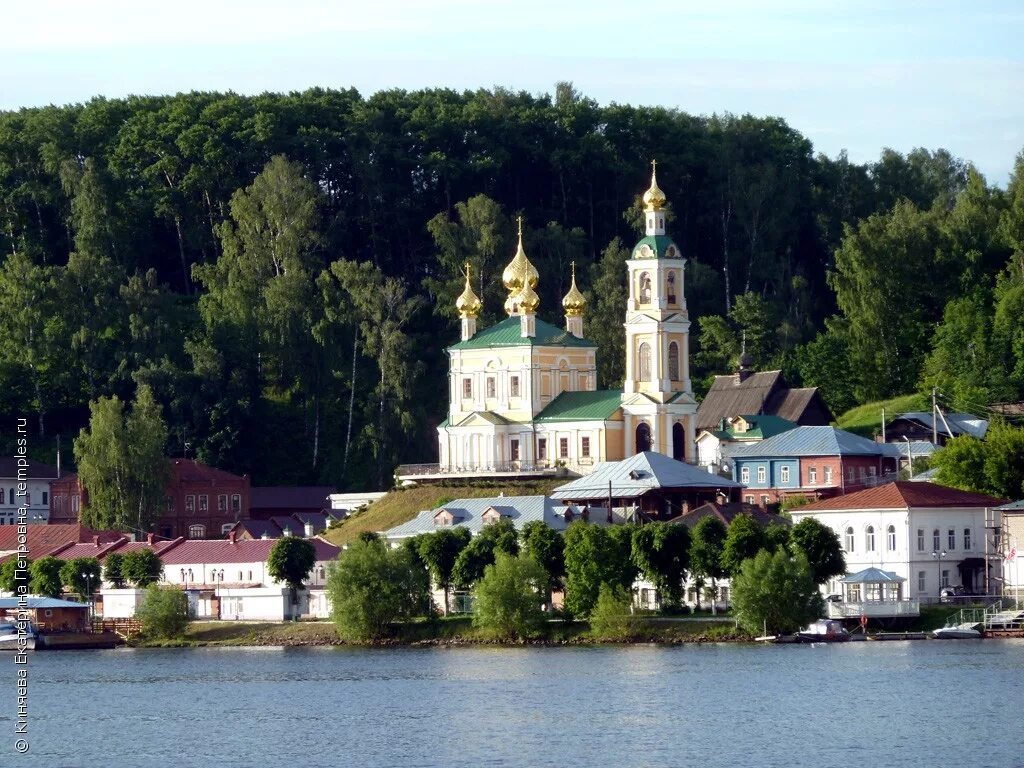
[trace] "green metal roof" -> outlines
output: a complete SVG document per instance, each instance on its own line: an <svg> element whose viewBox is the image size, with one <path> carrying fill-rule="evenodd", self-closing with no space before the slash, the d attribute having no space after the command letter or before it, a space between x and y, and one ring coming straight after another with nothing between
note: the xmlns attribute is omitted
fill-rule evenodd
<svg viewBox="0 0 1024 768"><path fill-rule="evenodd" d="M563 392L557 397L535 418L535 422L556 422L608 420L621 406L622 390L597 390L591 391Z"/></svg>
<svg viewBox="0 0 1024 768"><path fill-rule="evenodd" d="M669 236L665 235L654 235L647 236L638 241L633 250L632 254L632 258L682 258L682 254L679 248ZM651 256L642 256L639 252L644 245L648 246L654 254ZM674 251L670 254L669 252L670 248Z"/></svg>
<svg viewBox="0 0 1024 768"><path fill-rule="evenodd" d="M793 422L774 415L743 415L741 416L751 427L745 432L736 432L730 428L725 431L732 440L752 439L766 439L795 428L799 425Z"/></svg>
<svg viewBox="0 0 1024 768"><path fill-rule="evenodd" d="M577 338L564 329L555 326L538 318L535 321L535 336L524 338L521 334L521 322L518 316L507 318L496 324L480 331L468 340L454 344L448 349L474 349L500 347L533 346L596 347L595 343L585 339Z"/></svg>

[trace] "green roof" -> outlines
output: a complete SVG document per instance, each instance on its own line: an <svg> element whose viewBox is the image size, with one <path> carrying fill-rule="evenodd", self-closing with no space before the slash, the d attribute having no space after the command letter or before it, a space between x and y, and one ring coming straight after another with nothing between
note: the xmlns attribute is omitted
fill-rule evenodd
<svg viewBox="0 0 1024 768"><path fill-rule="evenodd" d="M682 254L679 248L669 236L665 235L655 235L642 238L634 247L631 258L682 258ZM639 252L644 245L648 246L654 254L651 255L641 255ZM670 254L670 248L673 250Z"/></svg>
<svg viewBox="0 0 1024 768"><path fill-rule="evenodd" d="M766 439L790 430L796 428L798 424L774 415L743 415L741 416L751 427L745 432L736 432L731 429L725 430L730 439Z"/></svg>
<svg viewBox="0 0 1024 768"><path fill-rule="evenodd" d="M448 349L474 349L498 347L533 346L596 347L595 343L585 339L577 338L564 329L555 326L538 318L535 321L535 336L524 338L521 334L521 322L519 316L513 316L480 331L468 340L455 343Z"/></svg>
<svg viewBox="0 0 1024 768"><path fill-rule="evenodd" d="M556 422L608 420L621 406L622 390L598 390L592 391L563 392L535 417L535 422Z"/></svg>

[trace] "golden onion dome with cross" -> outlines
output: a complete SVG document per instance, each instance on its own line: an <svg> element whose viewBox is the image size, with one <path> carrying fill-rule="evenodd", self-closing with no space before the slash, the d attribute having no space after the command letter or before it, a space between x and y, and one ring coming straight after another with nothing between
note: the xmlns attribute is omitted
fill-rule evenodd
<svg viewBox="0 0 1024 768"><path fill-rule="evenodd" d="M528 281L519 292L515 296L510 298L514 306L518 306L519 313L528 315L535 314L539 304L539 297Z"/></svg>
<svg viewBox="0 0 1024 768"><path fill-rule="evenodd" d="M471 274L469 261L465 263L465 284L464 289L457 299L455 305L460 317L463 318L476 318L482 310L482 303L471 288Z"/></svg>
<svg viewBox="0 0 1024 768"><path fill-rule="evenodd" d="M664 193L658 185L656 177L656 160L652 160L652 169L651 184L649 188L643 195L643 203L647 212L652 212L662 210L666 202L666 197Z"/></svg>
<svg viewBox="0 0 1024 768"><path fill-rule="evenodd" d="M528 282L531 288L536 287L539 279L539 275L536 269L528 259L523 246L522 227L522 217L518 217L518 243L516 253L511 261L505 268L502 274L502 282L506 289L511 293L515 294L521 291L524 284Z"/></svg>
<svg viewBox="0 0 1024 768"><path fill-rule="evenodd" d="M586 300L584 296L577 288L575 274L575 260L571 265L572 275L571 286L568 292L562 300L562 305L567 316L578 316L582 315L586 304Z"/></svg>

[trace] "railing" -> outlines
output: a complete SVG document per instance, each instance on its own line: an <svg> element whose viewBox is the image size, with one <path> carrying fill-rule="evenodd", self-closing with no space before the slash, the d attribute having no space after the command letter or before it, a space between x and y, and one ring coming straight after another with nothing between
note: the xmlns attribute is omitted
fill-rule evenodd
<svg viewBox="0 0 1024 768"><path fill-rule="evenodd" d="M857 618L861 616L866 616L870 618L878 618L908 616L920 616L920 602L915 599L894 601L830 602L827 605L829 618L839 619L846 618Z"/></svg>
<svg viewBox="0 0 1024 768"><path fill-rule="evenodd" d="M560 468L549 462L534 463L518 461L499 463L452 466L443 466L439 464L413 464L399 465L394 473L398 476L402 477L473 474L554 472Z"/></svg>
<svg viewBox="0 0 1024 768"><path fill-rule="evenodd" d="M137 619L133 618L125 618L121 619L93 619L91 628L94 633L109 632L113 632L126 640L130 640L132 637L140 634L142 630L141 622Z"/></svg>

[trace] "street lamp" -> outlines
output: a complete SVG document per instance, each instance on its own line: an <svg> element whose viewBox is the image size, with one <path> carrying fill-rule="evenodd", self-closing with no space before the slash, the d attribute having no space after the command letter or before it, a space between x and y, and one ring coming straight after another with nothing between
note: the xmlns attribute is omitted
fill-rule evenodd
<svg viewBox="0 0 1024 768"><path fill-rule="evenodd" d="M81 577L87 580L87 596L89 608L89 617L91 622L93 615L92 593L91 588L91 572L82 572Z"/></svg>
<svg viewBox="0 0 1024 768"><path fill-rule="evenodd" d="M941 566L942 558L946 557L948 553L944 549L940 551L933 551L931 554L938 564L938 582L939 588L938 592L939 602L941 602L942 578L942 571Z"/></svg>

